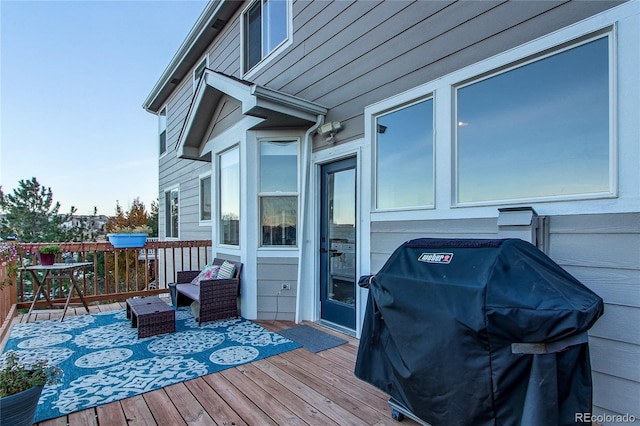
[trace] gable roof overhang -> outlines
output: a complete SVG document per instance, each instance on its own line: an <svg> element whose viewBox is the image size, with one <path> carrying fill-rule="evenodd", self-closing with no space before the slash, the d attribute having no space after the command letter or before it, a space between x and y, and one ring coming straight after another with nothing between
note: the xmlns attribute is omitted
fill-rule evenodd
<svg viewBox="0 0 640 426"><path fill-rule="evenodd" d="M206 69L200 81L190 107L176 147L178 157L189 159L210 161L208 157L202 156L202 148L206 142L207 133L217 107L223 96L229 96L241 102L243 115L254 117L260 119L249 130L259 130L289 128L306 128L315 124L319 116L327 116L327 108L317 104L282 92L264 87L211 70Z"/></svg>
<svg viewBox="0 0 640 426"><path fill-rule="evenodd" d="M196 64L228 22L242 5L242 1L212 0L207 5L190 31L174 56L154 86L142 105L145 110L151 113L157 114L178 85Z"/></svg>

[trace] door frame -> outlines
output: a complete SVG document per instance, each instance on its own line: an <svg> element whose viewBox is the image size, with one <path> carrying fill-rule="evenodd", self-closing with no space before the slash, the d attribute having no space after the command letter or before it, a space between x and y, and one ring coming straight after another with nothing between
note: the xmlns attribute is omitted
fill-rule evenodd
<svg viewBox="0 0 640 426"><path fill-rule="evenodd" d="M357 156L351 156L320 165L320 219L318 225L320 232L320 243L318 247L319 275L320 321L330 323L335 326L355 331L356 326L357 308L356 288L358 281L355 268L357 261L357 249L358 245L357 236L358 223L357 218L358 201L357 194ZM351 200L353 204L353 234L348 238L353 238L354 247L353 256L353 300L353 307L329 297L328 293L330 283L336 280L332 271L333 258L331 254L332 236L330 220L330 207L327 203L330 189L336 190L335 186L329 186L329 176L345 172L353 172L352 184L354 198Z"/></svg>
<svg viewBox="0 0 640 426"><path fill-rule="evenodd" d="M305 304L312 307L311 321L320 321L320 260L319 255L320 235L321 165L352 157L356 158L356 274L356 279L361 275L368 274L370 266L370 222L369 217L371 209L371 185L365 176L372 176L367 164L371 164L370 148L364 144L364 139L359 139L323 150L314 152L311 157L311 184L309 189L312 193L309 205L312 213L309 217L311 226L312 236L307 248L307 258L311 264L305 277L313 286L302 296L306 299ZM365 312L368 290L356 286L356 330L343 329L343 331L356 337L360 337Z"/></svg>

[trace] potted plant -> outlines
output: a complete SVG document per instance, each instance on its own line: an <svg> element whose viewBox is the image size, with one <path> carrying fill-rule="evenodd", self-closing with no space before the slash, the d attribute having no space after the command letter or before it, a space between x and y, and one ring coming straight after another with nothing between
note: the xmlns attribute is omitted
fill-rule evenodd
<svg viewBox="0 0 640 426"><path fill-rule="evenodd" d="M44 385L57 383L62 371L57 367L49 364L46 360L37 361L29 365L19 362L17 353L9 350L4 357L4 364L0 370L0 424L17 426L33 424L38 401Z"/></svg>
<svg viewBox="0 0 640 426"><path fill-rule="evenodd" d="M56 255L61 252L61 247L58 245L45 245L38 248L39 258L41 265L53 265L55 262Z"/></svg>
<svg viewBox="0 0 640 426"><path fill-rule="evenodd" d="M151 233L151 228L147 224L133 227L129 226L117 228L114 233L106 234L114 248L140 248L145 245L148 234Z"/></svg>

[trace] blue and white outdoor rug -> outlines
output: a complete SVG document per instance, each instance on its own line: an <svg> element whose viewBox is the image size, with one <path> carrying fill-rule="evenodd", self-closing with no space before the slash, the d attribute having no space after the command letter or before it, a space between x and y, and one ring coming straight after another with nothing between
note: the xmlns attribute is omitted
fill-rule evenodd
<svg viewBox="0 0 640 426"><path fill-rule="evenodd" d="M46 358L63 370L62 382L45 387L39 402L35 420L37 422L119 400L298 348L300 345L242 318L205 323L200 328L189 310L176 310L176 332L139 339L124 310L69 317L62 322L55 320L16 324L13 328L4 350L15 350L24 363Z"/></svg>

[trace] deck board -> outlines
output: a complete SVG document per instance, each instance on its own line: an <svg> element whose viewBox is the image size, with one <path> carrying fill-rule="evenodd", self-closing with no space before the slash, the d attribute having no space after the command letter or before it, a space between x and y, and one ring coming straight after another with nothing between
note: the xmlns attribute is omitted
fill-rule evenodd
<svg viewBox="0 0 640 426"><path fill-rule="evenodd" d="M359 340L316 324L305 322L309 326L315 327L346 340L346 344L316 353L312 353L300 348L254 362L122 400L39 423L38 426L79 425L223 425L331 425L414 426L418 424L407 418L400 423L392 419L387 395L353 375ZM256 321L267 330L276 331L295 326L291 321ZM124 308L123 302L89 307L91 312L104 312ZM52 310L31 317L30 321L60 317L60 311ZM82 306L68 309L67 316L86 314ZM26 315L20 315L14 319L14 323L26 321Z"/></svg>
<svg viewBox="0 0 640 426"><path fill-rule="evenodd" d="M177 426L187 424L176 408L172 400L164 389L158 389L160 390L150 392L143 394L143 398L149 409L153 414L155 418L166 420L168 424L176 425Z"/></svg>

